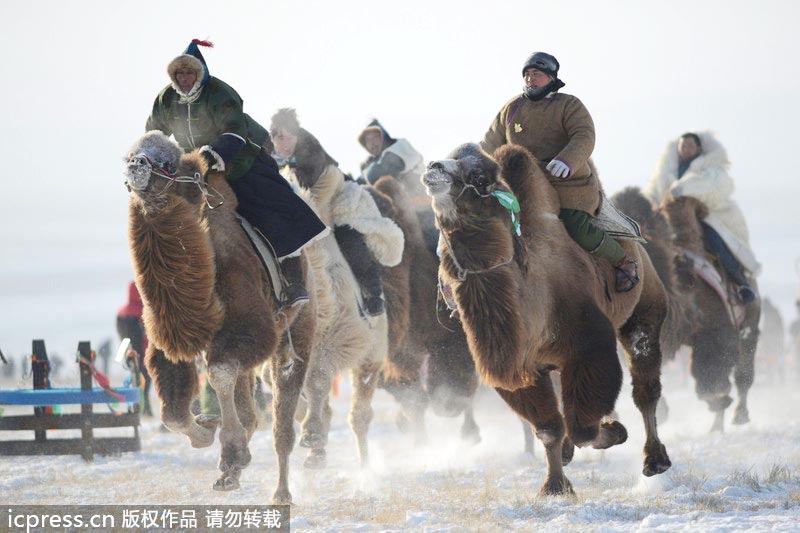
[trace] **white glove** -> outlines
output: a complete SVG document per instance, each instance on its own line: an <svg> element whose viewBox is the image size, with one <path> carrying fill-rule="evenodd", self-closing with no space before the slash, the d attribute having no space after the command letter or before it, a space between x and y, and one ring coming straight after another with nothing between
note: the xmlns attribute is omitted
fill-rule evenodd
<svg viewBox="0 0 800 533"><path fill-rule="evenodd" d="M568 165L562 161L557 159L553 159L547 164L546 169L555 177L566 179L570 173L570 169Z"/></svg>

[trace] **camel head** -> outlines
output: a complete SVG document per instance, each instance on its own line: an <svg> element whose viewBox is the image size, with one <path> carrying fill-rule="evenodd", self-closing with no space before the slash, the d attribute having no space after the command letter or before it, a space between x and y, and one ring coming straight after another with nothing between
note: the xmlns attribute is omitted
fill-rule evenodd
<svg viewBox="0 0 800 533"><path fill-rule="evenodd" d="M499 168L496 162L476 144L468 143L460 146L450 153L447 159L431 161L422 176L420 181L425 185L428 195L432 197L434 209L439 217L446 220L456 218L457 202L468 202L489 196L493 193L498 186Z"/></svg>
<svg viewBox="0 0 800 533"><path fill-rule="evenodd" d="M206 165L202 158L195 154L184 155L178 144L158 130L148 132L137 140L129 150L125 163L125 172L126 184L130 192L145 202L162 197L168 192L185 196L196 195L204 188L203 177Z"/></svg>

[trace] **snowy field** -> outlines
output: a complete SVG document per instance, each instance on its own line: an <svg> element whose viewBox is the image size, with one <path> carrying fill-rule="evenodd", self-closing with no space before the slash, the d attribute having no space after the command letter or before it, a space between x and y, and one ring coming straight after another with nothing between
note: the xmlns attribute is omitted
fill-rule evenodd
<svg viewBox="0 0 800 533"><path fill-rule="evenodd" d="M346 421L350 387L345 379L340 396L333 399L334 415L328 450L329 467L322 471L303 471L304 450L296 448L291 461L292 531L671 531L798 531L800 527L800 432L800 388L793 368L780 385L759 379L751 394L751 423L743 427L728 426L725 434L708 434L713 417L695 396L679 364L665 368L664 383L670 406L670 418L660 429L674 466L663 475L646 479L640 474L643 427L625 384L617 408L631 435L627 443L607 451L579 450L566 470L578 497L540 498L537 494L545 473L543 449L537 440L534 458L524 453L521 425L492 390L480 389L476 413L483 441L472 448L458 441L460 420L426 416L431 444L423 449L412 449L411 436L399 433L393 422L397 407L387 393L379 390L374 400L375 418L370 431L371 469L359 472L354 440ZM231 493L212 492L219 446L194 451L183 436L162 432L158 420L145 419L142 429L142 452L99 458L87 465L78 457L0 457L0 501L3 505L40 504L201 504L262 505L268 502L275 487L275 459L269 430L257 432L251 442L253 461L242 476L242 489ZM6 431L0 438L20 438ZM68 371L60 381L69 382Z"/></svg>

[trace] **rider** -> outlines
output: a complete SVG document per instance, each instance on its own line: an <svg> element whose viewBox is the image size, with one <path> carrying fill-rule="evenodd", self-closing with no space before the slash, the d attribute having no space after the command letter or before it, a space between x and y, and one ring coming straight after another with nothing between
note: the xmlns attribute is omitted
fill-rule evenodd
<svg viewBox="0 0 800 533"><path fill-rule="evenodd" d="M395 177L405 188L411 196L415 205L430 206L430 198L426 193L420 179L425 170L423 156L404 138L392 138L379 121L375 117L358 136L359 142L369 154L368 158L360 164L363 179L372 185L381 177L387 175Z"/></svg>
<svg viewBox="0 0 800 533"><path fill-rule="evenodd" d="M601 186L590 158L595 142L595 128L589 112L577 97L558 92L565 84L558 77L559 64L555 57L543 52L535 52L524 63L522 74L525 83L523 93L511 99L498 113L481 142L481 148L490 154L506 143L518 144L528 149L537 159L558 193L561 206L559 216L571 237L582 247L591 253L607 259L616 271L616 291L627 292L639 283L636 261L628 257L618 242L592 222L601 205Z"/></svg>
<svg viewBox="0 0 800 533"><path fill-rule="evenodd" d="M676 198L682 196L694 197L704 203L710 212L701 222L706 247L719 258L719 262L729 277L738 287L739 298L745 305L755 300L756 294L748 281L745 271L754 274L758 273L760 266L749 244L748 230L743 214L732 197L734 183L728 172L729 161L724 147L716 140L711 132L689 132L668 144L644 193L656 204L661 204L668 195Z"/></svg>
<svg viewBox="0 0 800 533"><path fill-rule="evenodd" d="M323 175L332 177L338 190L332 197L331 222L336 240L356 279L361 286L366 312L373 317L385 312L381 275L379 263L394 267L401 259L404 238L402 232L393 221L381 215L372 196L363 188L342 173L337 163L325 150L312 134L300 126L294 109L285 108L277 111L271 120L270 133L279 161L305 187L312 187Z"/></svg>
<svg viewBox="0 0 800 533"><path fill-rule="evenodd" d="M238 200L237 212L259 230L269 241L280 261L284 283L282 303L283 307L291 307L308 302L300 258L300 249L314 238L324 235L328 228L296 193L280 174L276 162L262 146L268 139L267 131L243 111L243 101L234 89L218 78L211 76L198 46L212 46L211 43L194 39L184 51L167 65L167 72L171 82L156 97L151 114L146 123L146 130L159 130L168 135L173 135L185 153L198 148L211 169L224 173Z"/></svg>

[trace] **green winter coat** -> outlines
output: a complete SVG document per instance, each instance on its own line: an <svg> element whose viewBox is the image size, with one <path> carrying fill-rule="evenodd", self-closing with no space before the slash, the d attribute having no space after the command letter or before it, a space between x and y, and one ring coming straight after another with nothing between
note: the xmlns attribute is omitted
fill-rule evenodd
<svg viewBox="0 0 800 533"><path fill-rule="evenodd" d="M491 155L501 145L508 143L520 145L528 149L539 161L540 166L550 182L557 190L562 208L580 210L594 215L599 207L601 187L589 161L595 144L595 133L593 121L587 109L577 97L566 94L557 93L550 97L535 102L522 95L515 97L502 108L495 118L481 143L481 147ZM567 179L553 177L544 167L553 159L560 159L572 169Z"/></svg>
<svg viewBox="0 0 800 533"><path fill-rule="evenodd" d="M210 145L224 133L234 133L247 141L243 148L226 164L226 176L232 180L242 176L250 169L263 144L268 137L269 132L243 111L243 101L236 91L224 82L214 77L209 77L198 98L192 103L180 103L180 96L171 85L162 90L154 102L152 113L147 121L146 130L159 130L168 135L172 134L182 149L187 152L206 145Z"/></svg>

